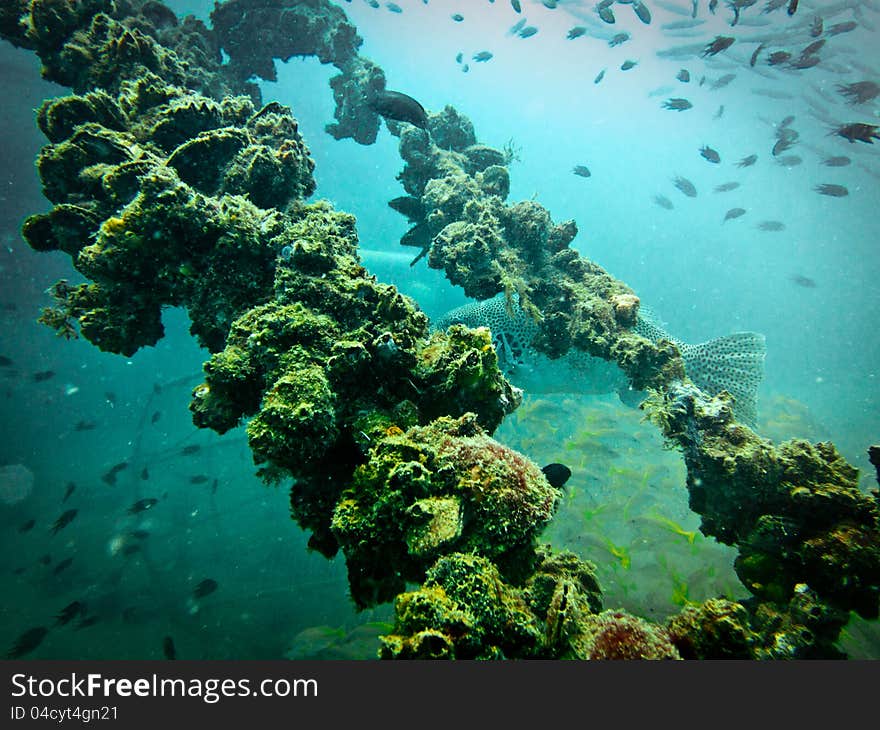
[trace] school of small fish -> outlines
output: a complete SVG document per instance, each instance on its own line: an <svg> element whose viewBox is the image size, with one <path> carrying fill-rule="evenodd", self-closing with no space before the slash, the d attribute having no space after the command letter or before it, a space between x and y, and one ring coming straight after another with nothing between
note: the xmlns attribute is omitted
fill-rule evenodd
<svg viewBox="0 0 880 730"><path fill-rule="evenodd" d="M728 2L689 0L600 0L594 5L544 0L526 6L519 0L511 0L507 8L490 0L499 13L513 13L514 22L504 26L507 38L526 39L549 33L546 12L565 13L574 20L561 39L586 45L599 39L612 50L639 40L640 26L658 26L661 39L695 38L690 45L661 44L655 50L657 58L691 62L691 68L670 69L669 78L681 84L695 83L694 94L717 93L731 87L740 97L745 93L781 100L797 100L797 92L766 87L766 80L785 82L791 78L802 84L807 107L803 113L815 117L828 129L828 135L801 135L792 125L796 117L791 114L772 124L773 138L766 148L737 157L734 141L716 126L711 128L731 156L725 164L716 146L707 143L699 147L700 156L720 169L731 165L742 170L759 164L763 151L764 164L788 170L800 167L846 168L852 164L852 156L834 153L829 137L870 146L880 137L880 124L873 123L879 112L868 107L880 96L880 73L866 64L837 62L841 52L851 52L846 36L863 28L871 32L878 27L868 14L880 12L873 3L829 4L798 11L798 0L732 0ZM845 179L815 181L801 189L831 198L845 198L851 194ZM606 81L609 70L638 73L639 58L623 58L593 70L593 85ZM663 110L700 112L700 98L671 95L659 104ZM709 183L716 193L738 191L737 196L745 197L744 180ZM672 177L673 185L687 197L696 197L696 184L679 175ZM817 74L851 76L837 83L818 86L811 78ZM497 49L479 49L470 56L476 64L495 59ZM761 231L783 231L785 223L771 218L756 226ZM667 210L675 209L668 196L656 192L652 202ZM723 217L724 222L741 217L748 207L731 207ZM592 170L578 162L571 169L576 177L593 177ZM874 157L858 161L875 176L880 177ZM706 32L703 27L719 28L714 17L724 18L725 31ZM455 58L462 72L470 70L461 51ZM468 19L461 11L450 16L453 23L466 23ZM726 104L716 105L713 121L723 118ZM600 56L585 49L585 64ZM817 158L804 156L808 148Z"/></svg>

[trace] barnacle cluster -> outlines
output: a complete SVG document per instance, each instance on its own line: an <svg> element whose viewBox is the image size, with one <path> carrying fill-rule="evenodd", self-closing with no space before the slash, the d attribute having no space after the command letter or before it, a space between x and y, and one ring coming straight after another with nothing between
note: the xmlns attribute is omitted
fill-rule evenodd
<svg viewBox="0 0 880 730"><path fill-rule="evenodd" d="M152 73L122 83L116 97L102 90L45 101L38 113L38 124L50 141L36 162L46 197L55 205L50 212L29 217L22 228L25 239L36 251L61 250L70 255L76 268L93 283L56 289L55 311L43 316L66 334L74 320L85 338L102 349L128 355L162 337L161 308L170 304L188 308L194 335L211 351L221 348L231 321L253 303L267 299L272 294L274 262L280 247L282 225L275 211L314 191L313 164L289 109L273 103L257 110L248 96L226 97L218 101L167 83Z"/></svg>

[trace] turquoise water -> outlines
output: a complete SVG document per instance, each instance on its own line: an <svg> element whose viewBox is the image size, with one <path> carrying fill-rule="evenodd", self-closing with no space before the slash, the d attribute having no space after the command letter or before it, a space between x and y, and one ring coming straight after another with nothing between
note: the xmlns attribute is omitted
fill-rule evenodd
<svg viewBox="0 0 880 730"><path fill-rule="evenodd" d="M481 141L498 148L513 139L522 158L511 166L511 201L536 197L558 221L574 217L581 230L573 246L634 288L678 338L694 342L745 328L766 334L768 354L760 399L759 431L776 440L796 436L832 440L863 475L863 489L876 487L865 449L878 440L880 275L879 150L828 135L828 120L869 122L878 116L877 100L853 108L834 90L837 84L880 77L879 13L868 4L836 13L833 23L859 17L859 29L827 40L819 67L796 72L747 65L757 37L777 35L797 23L806 25L820 4L802 4L796 16L751 14L769 25L738 27L734 47L713 58L667 59L656 51L728 33L729 12L707 15L695 38L673 38L659 26L683 17L652 5L653 23L646 27L620 4L615 27L590 24L588 35L568 42L565 32L589 14L582 3L562 3L552 12L536 2L522 5L539 34L525 40L505 34L518 17L507 2L400 0L401 15L357 1L343 4L365 41L360 52L384 67L389 87L415 95L429 110L452 104L471 118ZM52 630L32 657L159 658L167 634L184 658L271 658L287 656L370 656L391 607L356 614L348 601L344 564L306 552L306 537L288 517L286 490L265 487L256 479L242 428L221 437L193 428L186 405L206 355L193 344L182 312L165 312L166 338L129 359L104 354L82 341L64 342L33 321L54 279L75 276L65 256L31 252L17 234L24 216L47 209L32 163L42 144L31 110L64 89L41 82L36 59L3 44L0 59L9 101L0 112L4 143L0 148L1 354L14 362L1 371L0 465L22 464L33 473L33 492L17 505L0 504L2 546L0 640L10 645L25 628L44 624L74 599L85 603L95 624ZM661 448L659 436L613 396L530 396L496 435L541 463L564 461L574 472L568 496L548 536L598 564L607 603L660 619L682 605L720 593L744 597L731 568L734 552L693 533L699 520L687 511L682 460ZM356 215L365 264L381 279L395 283L433 317L466 301L463 295L397 245L407 223L385 203L401 194L396 139L383 129L372 147L334 140L322 131L334 112L327 81L336 70L311 59L279 64L277 83L261 83L263 96L291 106L316 163L317 194ZM773 159L774 125L790 114L800 138L792 150L803 162L786 168ZM845 645L852 656L880 657L877 626L853 623ZM821 182L847 185L846 198L823 197L812 189ZM495 56L463 73L455 54L469 58L485 49ZM671 185L676 174L694 181L699 196L688 199ZM73 523L51 536L51 523L69 507L79 510ZM681 113L661 109L663 99L687 97L695 107ZM191 592L205 577L218 581L217 591L196 601ZM213 4L172 3L175 10L206 16ZM820 161L835 154L852 157L848 167L826 168ZM146 513L128 514L135 501L152 497L160 501ZM111 487L100 477L123 460L129 463ZM721 163L709 164L697 151L705 144L719 151ZM764 220L784 221L785 230L765 233L754 226ZM604 40L623 29L633 38L615 49ZM735 72L729 85L711 91L711 80ZM734 162L755 152L756 165L740 170ZM727 209L746 208L745 216L722 223ZM659 193L673 201L672 211L654 204ZM714 187L733 180L741 187L717 194ZM589 179L571 173L578 163L590 167ZM688 85L674 79L681 67L692 74ZM70 567L55 575L55 565L72 556ZM816 287L795 284L795 276L810 278ZM627 59L639 61L629 72L618 68ZM47 371L55 375L36 383L32 374ZM755 89L790 96L774 100ZM70 481L77 487L62 505Z"/></svg>

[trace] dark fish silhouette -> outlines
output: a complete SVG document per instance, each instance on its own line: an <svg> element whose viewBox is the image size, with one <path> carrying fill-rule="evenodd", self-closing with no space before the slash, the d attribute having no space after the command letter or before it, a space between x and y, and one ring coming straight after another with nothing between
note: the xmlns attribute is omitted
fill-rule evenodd
<svg viewBox="0 0 880 730"><path fill-rule="evenodd" d="M730 47L734 42L736 38L730 37L722 36L718 35L715 39L705 46L701 53L701 57L714 56Z"/></svg>
<svg viewBox="0 0 880 730"><path fill-rule="evenodd" d="M137 529L130 532L129 534L133 537L139 540L145 540L149 538L150 532L146 530L142 529Z"/></svg>
<svg viewBox="0 0 880 730"><path fill-rule="evenodd" d="M873 139L880 139L880 134L878 134L878 126L864 123L850 123L834 129L832 133L847 139L851 143L859 141L869 144L873 144Z"/></svg>
<svg viewBox="0 0 880 730"><path fill-rule="evenodd" d="M493 58L493 54L488 51L482 51L473 55L472 59L476 62L487 62Z"/></svg>
<svg viewBox="0 0 880 730"><path fill-rule="evenodd" d="M755 154L753 154L741 159L736 165L741 168L748 167L754 165L757 160L758 156Z"/></svg>
<svg viewBox="0 0 880 730"><path fill-rule="evenodd" d="M761 52L765 47L765 43L760 43L758 47L754 51L750 58L750 66L753 67L755 66L759 56Z"/></svg>
<svg viewBox="0 0 880 730"><path fill-rule="evenodd" d="M826 39L820 39L810 43L807 47L805 47L801 53L801 57L807 57L813 55L821 49L826 43Z"/></svg>
<svg viewBox="0 0 880 730"><path fill-rule="evenodd" d="M760 230L768 232L777 232L781 231L785 229L785 224L779 221L771 220L759 222L756 227Z"/></svg>
<svg viewBox="0 0 880 730"><path fill-rule="evenodd" d="M173 640L171 636L165 636L163 640L163 654L166 660L176 660L176 651L175 646Z"/></svg>
<svg viewBox="0 0 880 730"><path fill-rule="evenodd" d="M511 5L513 9L517 14L521 13L521 5L520 0L511 0Z"/></svg>
<svg viewBox="0 0 880 730"><path fill-rule="evenodd" d="M599 72L599 73L594 79L594 84L597 84L601 82L604 77L605 73L605 69L604 69Z"/></svg>
<svg viewBox="0 0 880 730"><path fill-rule="evenodd" d="M69 557L56 564L53 570L53 575L58 575L65 570L71 565L73 561L73 557Z"/></svg>
<svg viewBox="0 0 880 730"><path fill-rule="evenodd" d="M653 201L659 206L665 209L670 210L674 208L673 203L669 199L662 195L658 194L653 197Z"/></svg>
<svg viewBox="0 0 880 730"><path fill-rule="evenodd" d="M54 377L56 373L51 370L46 370L33 373L32 377L35 382L43 382L48 380Z"/></svg>
<svg viewBox="0 0 880 730"><path fill-rule="evenodd" d="M21 533L25 533L29 531L34 527L36 523L34 518L28 520L18 527L18 531Z"/></svg>
<svg viewBox="0 0 880 730"><path fill-rule="evenodd" d="M427 113L421 104L412 97L400 92L386 90L375 94L369 105L375 112L387 119L409 123L422 129L427 129Z"/></svg>
<svg viewBox="0 0 880 730"><path fill-rule="evenodd" d="M821 60L819 56L813 55L801 55L789 64L789 68L802 69L806 69L817 65Z"/></svg>
<svg viewBox="0 0 880 730"><path fill-rule="evenodd" d="M854 21L847 21L835 24L829 27L825 31L827 35L831 36L852 31L857 27L857 23Z"/></svg>
<svg viewBox="0 0 880 730"><path fill-rule="evenodd" d="M673 179L674 186L688 197L694 198L697 197L697 191L693 183L686 178L678 176Z"/></svg>
<svg viewBox="0 0 880 730"><path fill-rule="evenodd" d="M10 358L4 356L0 356L0 367L12 367L14 363Z"/></svg>
<svg viewBox="0 0 880 730"><path fill-rule="evenodd" d="M837 184L823 183L815 187L814 190L820 194L832 197L845 197L849 195L849 191L845 186Z"/></svg>
<svg viewBox="0 0 880 730"><path fill-rule="evenodd" d="M690 75L689 71L685 69L681 69L676 76L676 79L683 83L690 83Z"/></svg>
<svg viewBox="0 0 880 730"><path fill-rule="evenodd" d="M572 472L568 467L560 463L552 463L543 467L542 471L550 484L557 489L562 488L571 476Z"/></svg>
<svg viewBox="0 0 880 730"><path fill-rule="evenodd" d="M74 492L76 488L76 484L73 482L69 482L66 486L64 495L62 499L62 503L65 503L68 499Z"/></svg>
<svg viewBox="0 0 880 730"><path fill-rule="evenodd" d="M518 36L521 38L528 38L538 33L538 28L534 26L526 26L519 31Z"/></svg>
<svg viewBox="0 0 880 730"><path fill-rule="evenodd" d="M145 466L142 470L140 476L141 480L148 480L149 478L149 472L147 467Z"/></svg>
<svg viewBox="0 0 880 730"><path fill-rule="evenodd" d="M718 152L712 148L706 145L704 145L699 151L701 156L709 162L716 164L720 163L720 156Z"/></svg>
<svg viewBox="0 0 880 730"><path fill-rule="evenodd" d="M789 60L792 56L791 52L783 51L777 51L770 54L767 58L767 64L772 66L779 65Z"/></svg>
<svg viewBox="0 0 880 730"><path fill-rule="evenodd" d="M591 176L591 172L586 166L582 165L575 165L572 170L573 174L582 177L587 178Z"/></svg>
<svg viewBox="0 0 880 730"><path fill-rule="evenodd" d="M120 462L109 469L106 473L101 476L102 481L109 485L115 485L117 481L116 475L128 467L128 462Z"/></svg>
<svg viewBox="0 0 880 730"><path fill-rule="evenodd" d="M608 42L609 47L616 47L622 44L630 39L629 33L623 32L614 35Z"/></svg>
<svg viewBox="0 0 880 730"><path fill-rule="evenodd" d="M426 212L424 206L419 198L411 196L400 196L389 201L388 205L397 212L407 217L410 223L417 223L425 219Z"/></svg>
<svg viewBox="0 0 880 730"><path fill-rule="evenodd" d="M36 627L28 630L21 634L15 641L13 645L7 654L6 659L17 659L31 652L41 644L48 632L47 627Z"/></svg>
<svg viewBox="0 0 880 730"><path fill-rule="evenodd" d="M826 166L833 167L842 167L847 166L851 164L851 158L844 156L834 156L823 160L822 164Z"/></svg>
<svg viewBox="0 0 880 730"><path fill-rule="evenodd" d="M56 617L56 626L62 626L67 624L76 617L85 613L86 605L78 601L74 601L62 609Z"/></svg>
<svg viewBox="0 0 880 730"><path fill-rule="evenodd" d="M81 420L76 423L74 427L74 431L79 432L89 431L95 429L97 424L94 422L86 420Z"/></svg>
<svg viewBox="0 0 880 730"><path fill-rule="evenodd" d="M790 168L801 164L803 160L800 156L796 155L787 155L781 157L775 158L778 164L784 167Z"/></svg>
<svg viewBox="0 0 880 730"><path fill-rule="evenodd" d="M387 8L390 12L399 14L403 13L403 9L397 4L392 2L385 3Z"/></svg>
<svg viewBox="0 0 880 730"><path fill-rule="evenodd" d="M837 86L837 90L841 95L845 96L850 104L860 104L874 100L880 93L880 84L867 80Z"/></svg>
<svg viewBox="0 0 880 730"><path fill-rule="evenodd" d="M787 13L790 17L794 15L798 7L799 0L789 0L787 8Z"/></svg>
<svg viewBox="0 0 880 730"><path fill-rule="evenodd" d="M582 36L586 33L587 29L583 26L575 26L568 31L567 36L567 40L572 40Z"/></svg>
<svg viewBox="0 0 880 730"><path fill-rule="evenodd" d="M151 420L151 424L155 424L160 420L161 416L161 412L159 411L155 411L152 415Z"/></svg>
<svg viewBox="0 0 880 730"><path fill-rule="evenodd" d="M728 85L736 78L736 74L732 73L728 73L723 75L717 79L712 82L710 86L710 90L717 90L722 88Z"/></svg>
<svg viewBox="0 0 880 730"><path fill-rule="evenodd" d="M601 20L608 24L613 24L617 21L610 6L614 0L603 0L596 6L596 10Z"/></svg>
<svg viewBox="0 0 880 730"><path fill-rule="evenodd" d="M155 498L144 498L134 503L128 510L128 514L138 514L152 508L157 504L159 500Z"/></svg>
<svg viewBox="0 0 880 730"><path fill-rule="evenodd" d="M647 25L651 23L651 14L647 6L639 0L635 0L632 4L634 12L641 22Z"/></svg>
<svg viewBox="0 0 880 730"><path fill-rule="evenodd" d="M777 140L772 150L772 155L775 157L794 146L797 137L786 136Z"/></svg>
<svg viewBox="0 0 880 730"><path fill-rule="evenodd" d="M804 288L816 288L817 284L814 280L808 277L798 274L790 276L790 280L795 284Z"/></svg>
<svg viewBox="0 0 880 730"><path fill-rule="evenodd" d="M733 208L728 210L724 217L723 222L734 219L740 217L746 213L746 210L742 208Z"/></svg>
<svg viewBox="0 0 880 730"><path fill-rule="evenodd" d="M620 67L621 71L626 71L631 69L638 65L637 61L627 59Z"/></svg>
<svg viewBox="0 0 880 730"><path fill-rule="evenodd" d="M194 485L206 483L209 481L209 476L202 474L197 475L190 476L189 483Z"/></svg>
<svg viewBox="0 0 880 730"><path fill-rule="evenodd" d="M61 514L53 524L50 531L53 536L62 529L71 523L78 513L78 509L70 509Z"/></svg>
<svg viewBox="0 0 880 730"><path fill-rule="evenodd" d="M203 598L215 592L218 587L218 583L212 579L208 578L203 580L197 585L193 591L193 597L197 599Z"/></svg>
<svg viewBox="0 0 880 730"><path fill-rule="evenodd" d="M729 192L740 187L740 183L732 181L725 183L721 184L715 187L714 190L717 193Z"/></svg>
<svg viewBox="0 0 880 730"><path fill-rule="evenodd" d="M197 444L193 444L183 447L181 450L181 454L187 456L193 455L197 453L201 450L201 446Z"/></svg>
<svg viewBox="0 0 880 730"><path fill-rule="evenodd" d="M681 111L691 109L693 105L686 99L682 98L671 98L662 103L662 107L670 110Z"/></svg>

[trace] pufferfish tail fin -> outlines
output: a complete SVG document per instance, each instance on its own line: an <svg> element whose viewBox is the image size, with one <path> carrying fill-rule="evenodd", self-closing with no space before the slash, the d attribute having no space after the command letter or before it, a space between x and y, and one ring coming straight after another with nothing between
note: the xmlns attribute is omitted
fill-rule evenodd
<svg viewBox="0 0 880 730"><path fill-rule="evenodd" d="M714 395L726 389L734 398L733 410L737 420L754 429L757 421L757 392L764 375L764 364L766 352L765 335L754 332L738 332L698 344L677 343L681 352L688 377L704 392Z"/></svg>
<svg viewBox="0 0 880 730"><path fill-rule="evenodd" d="M670 340L678 347L684 361L687 375L701 390L712 396L724 390L734 397L733 411L737 420L752 428L756 428L757 416L757 391L764 374L764 363L766 352L766 342L763 334L748 331L735 333L697 344L688 344L669 335L658 317L650 308L644 306L640 309L635 331L654 342L662 338Z"/></svg>

